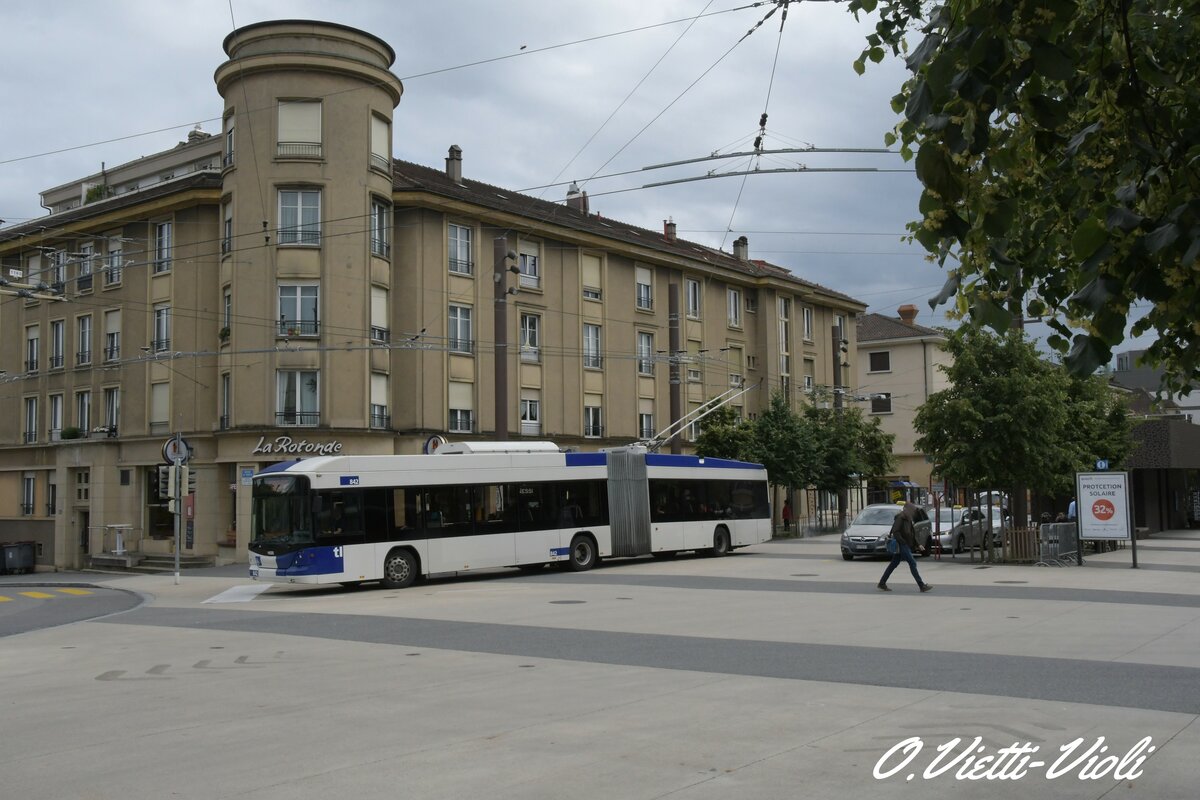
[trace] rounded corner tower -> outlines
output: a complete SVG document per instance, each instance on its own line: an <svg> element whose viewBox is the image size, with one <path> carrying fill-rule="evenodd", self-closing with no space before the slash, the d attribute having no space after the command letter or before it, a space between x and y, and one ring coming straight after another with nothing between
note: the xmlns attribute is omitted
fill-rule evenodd
<svg viewBox="0 0 1200 800"><path fill-rule="evenodd" d="M373 329L373 297L391 288L392 116L404 89L390 69L396 52L379 37L345 25L311 20L277 20L248 25L231 32L222 43L228 58L213 75L223 101L222 218L220 279L225 319L220 358L240 407L261 409L238 423L258 430L295 427L367 431L372 427L371 375L388 372L388 364L369 349Z"/></svg>

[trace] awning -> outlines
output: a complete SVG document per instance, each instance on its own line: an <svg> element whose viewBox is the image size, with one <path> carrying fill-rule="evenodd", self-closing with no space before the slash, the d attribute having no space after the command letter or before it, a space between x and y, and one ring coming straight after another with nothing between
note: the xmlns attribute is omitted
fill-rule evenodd
<svg viewBox="0 0 1200 800"><path fill-rule="evenodd" d="M895 480L890 483L891 487L906 488L921 488L918 484L908 481L899 480Z"/></svg>

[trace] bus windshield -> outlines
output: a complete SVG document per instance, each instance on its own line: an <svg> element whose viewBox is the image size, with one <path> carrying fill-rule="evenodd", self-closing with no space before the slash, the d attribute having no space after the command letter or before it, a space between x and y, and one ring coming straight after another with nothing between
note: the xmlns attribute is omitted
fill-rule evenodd
<svg viewBox="0 0 1200 800"><path fill-rule="evenodd" d="M306 479L293 476L268 476L255 479L253 484L251 544L270 545L306 545L314 542L310 494Z"/></svg>

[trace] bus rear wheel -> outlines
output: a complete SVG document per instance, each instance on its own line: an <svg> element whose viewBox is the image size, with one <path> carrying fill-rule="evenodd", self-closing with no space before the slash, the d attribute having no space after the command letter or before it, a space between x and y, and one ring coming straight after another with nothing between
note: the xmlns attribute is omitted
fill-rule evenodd
<svg viewBox="0 0 1200 800"><path fill-rule="evenodd" d="M588 536L580 534L575 536L572 540L570 548L570 557L567 563L571 571L585 571L591 569L597 563L597 554L595 542Z"/></svg>
<svg viewBox="0 0 1200 800"><path fill-rule="evenodd" d="M383 571L382 585L389 589L399 589L406 588L414 583L419 573L417 559L411 551L403 549L397 549L390 552L385 559Z"/></svg>
<svg viewBox="0 0 1200 800"><path fill-rule="evenodd" d="M722 525L714 532L713 545L709 553L711 556L724 556L729 554L732 549L729 531Z"/></svg>

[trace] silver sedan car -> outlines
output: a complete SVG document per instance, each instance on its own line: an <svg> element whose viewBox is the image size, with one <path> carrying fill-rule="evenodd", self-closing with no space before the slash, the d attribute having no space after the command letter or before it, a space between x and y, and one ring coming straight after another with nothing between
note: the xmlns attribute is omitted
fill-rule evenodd
<svg viewBox="0 0 1200 800"><path fill-rule="evenodd" d="M892 504L876 504L865 507L842 534L840 543L843 560L851 560L856 556L890 556L886 548L886 543L896 516L902 509L902 505ZM918 546L917 553L927 555L931 552L931 521L925 510L918 507L915 515L914 524Z"/></svg>
<svg viewBox="0 0 1200 800"><path fill-rule="evenodd" d="M937 514L938 530L934 532L933 539L943 551L959 553L969 548L980 548L984 531L991 531L994 546L999 547L1003 536L1007 529L1007 524L999 507L992 507L991 524L986 521L987 509L956 507L940 509Z"/></svg>

